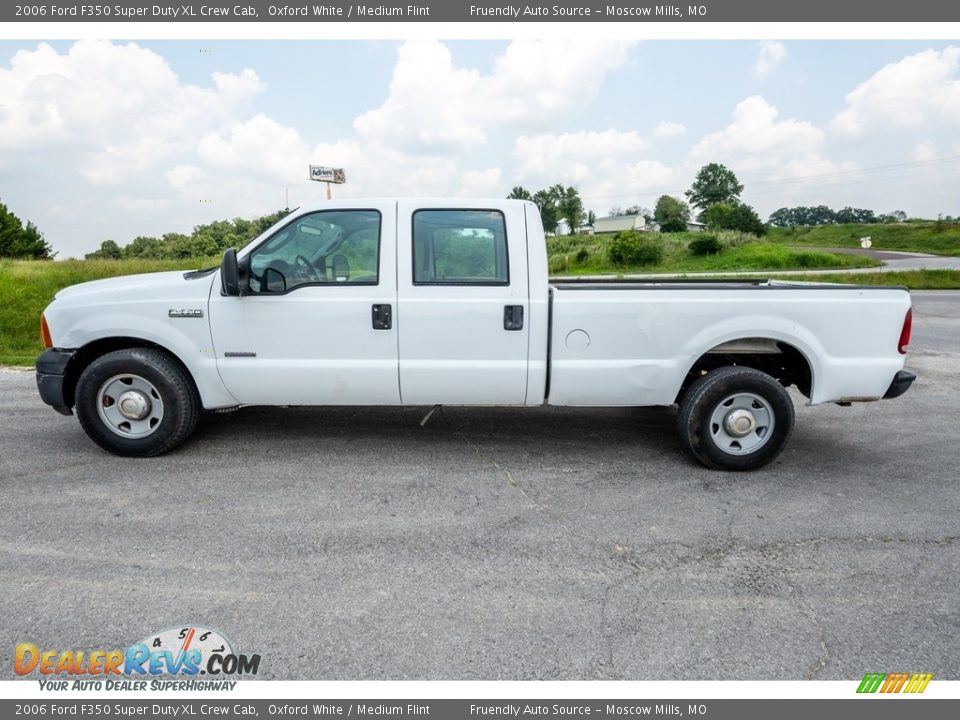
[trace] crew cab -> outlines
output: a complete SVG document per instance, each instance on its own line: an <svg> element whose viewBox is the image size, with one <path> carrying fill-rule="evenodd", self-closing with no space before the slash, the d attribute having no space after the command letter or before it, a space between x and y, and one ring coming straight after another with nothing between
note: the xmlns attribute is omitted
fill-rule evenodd
<svg viewBox="0 0 960 720"><path fill-rule="evenodd" d="M677 404L680 441L693 458L714 469L750 470L770 462L783 448L795 421L789 386L795 386L810 404L863 402L896 397L908 389L915 376L903 370L911 323L910 297L906 289L765 281L550 281L543 229L537 206L521 200L343 200L296 210L238 251L227 250L218 269L127 276L81 284L59 291L40 319L46 351L36 361L40 398L65 415L75 410L83 429L100 447L122 456L153 456L172 450L189 437L201 411L253 405L298 406L367 405L648 406Z"/></svg>

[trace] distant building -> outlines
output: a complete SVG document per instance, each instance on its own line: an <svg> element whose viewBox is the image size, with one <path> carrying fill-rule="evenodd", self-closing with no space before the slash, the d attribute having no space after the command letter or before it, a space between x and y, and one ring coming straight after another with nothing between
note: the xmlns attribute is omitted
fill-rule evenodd
<svg viewBox="0 0 960 720"><path fill-rule="evenodd" d="M598 233L617 232L625 230L632 230L645 231L649 229L646 218L642 215L620 215L597 218L594 223L594 231Z"/></svg>
<svg viewBox="0 0 960 720"><path fill-rule="evenodd" d="M635 230L641 232L660 232L660 224L653 220L649 221L642 215L622 215L597 218L594 224L594 231L598 233L615 232L626 230ZM686 230L690 232L699 232L707 229L707 224L694 221L686 221Z"/></svg>

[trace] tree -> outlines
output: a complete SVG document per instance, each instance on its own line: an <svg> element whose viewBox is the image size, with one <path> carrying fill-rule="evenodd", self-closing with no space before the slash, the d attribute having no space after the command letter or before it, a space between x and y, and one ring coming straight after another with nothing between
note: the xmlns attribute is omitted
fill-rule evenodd
<svg viewBox="0 0 960 720"><path fill-rule="evenodd" d="M583 204L578 192L573 186L564 188L562 185L556 185L552 189L557 198L557 204L560 216L567 220L572 232L576 232L576 230L582 223L584 212Z"/></svg>
<svg viewBox="0 0 960 720"><path fill-rule="evenodd" d="M102 242L100 248L96 251L86 254L84 259L114 259L118 260L123 258L123 252L116 242L108 239Z"/></svg>
<svg viewBox="0 0 960 720"><path fill-rule="evenodd" d="M739 198L744 186L739 182L735 174L723 165L716 163L710 163L699 170L691 187L685 194L690 204L704 211L711 205L718 203L739 203Z"/></svg>
<svg viewBox="0 0 960 720"><path fill-rule="evenodd" d="M52 259L55 254L34 223L28 221L25 228L19 217L9 211L6 205L0 201L0 257L11 257L31 259Z"/></svg>
<svg viewBox="0 0 960 720"><path fill-rule="evenodd" d="M586 224L590 226L594 225L596 220L596 216L595 212L591 210L587 214Z"/></svg>
<svg viewBox="0 0 960 720"><path fill-rule="evenodd" d="M532 197L532 201L538 206L540 213L543 226L546 232L555 232L560 216L554 199L548 190L539 190Z"/></svg>
<svg viewBox="0 0 960 720"><path fill-rule="evenodd" d="M582 223L584 212L583 204L578 192L574 187L565 187L561 184L555 184L549 188L538 191L530 198L539 208L544 229L548 232L555 232L560 219L566 219L572 231L576 230ZM518 189L523 191L523 188L514 188L515 193Z"/></svg>
<svg viewBox="0 0 960 720"><path fill-rule="evenodd" d="M154 237L144 236L138 236L123 249L124 257L159 259L164 257L164 250L160 239Z"/></svg>
<svg viewBox="0 0 960 720"><path fill-rule="evenodd" d="M634 205L623 211L623 215L635 215L644 217L647 221L654 218L654 212L647 208L639 205Z"/></svg>
<svg viewBox="0 0 960 720"><path fill-rule="evenodd" d="M743 203L715 203L706 209L704 215L711 230L719 229L734 230L761 236L766 234L767 229L753 208Z"/></svg>
<svg viewBox="0 0 960 720"><path fill-rule="evenodd" d="M662 195L657 202L654 211L654 217L659 224L662 232L680 232L686 230L687 223L690 217L690 207L683 201L668 195Z"/></svg>
<svg viewBox="0 0 960 720"><path fill-rule="evenodd" d="M533 200L533 197L527 189L521 186L515 186L508 195L507 199Z"/></svg>
<svg viewBox="0 0 960 720"><path fill-rule="evenodd" d="M727 202L711 204L703 213L704 219L710 230L733 229L733 216L735 212L735 205Z"/></svg>

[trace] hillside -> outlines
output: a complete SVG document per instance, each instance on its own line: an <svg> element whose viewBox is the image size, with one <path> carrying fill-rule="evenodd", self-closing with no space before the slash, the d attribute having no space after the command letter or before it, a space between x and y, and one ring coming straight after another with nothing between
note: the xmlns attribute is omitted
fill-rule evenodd
<svg viewBox="0 0 960 720"><path fill-rule="evenodd" d="M960 255L960 222L906 222L905 223L826 225L810 227L781 228L771 227L766 239L772 242L793 245L807 245L821 247L859 247L861 238L870 236L873 249L882 250L896 250L955 256Z"/></svg>

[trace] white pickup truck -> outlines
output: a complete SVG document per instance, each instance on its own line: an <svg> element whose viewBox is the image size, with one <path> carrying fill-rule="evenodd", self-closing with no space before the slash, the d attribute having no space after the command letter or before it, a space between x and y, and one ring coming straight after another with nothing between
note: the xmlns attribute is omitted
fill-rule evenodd
<svg viewBox="0 0 960 720"><path fill-rule="evenodd" d="M193 431L201 410L256 405L391 405L628 406L677 405L680 442L701 463L715 469L750 470L770 462L783 448L795 419L787 386L795 385L812 405L878 400L903 394L915 378L903 369L911 324L910 296L905 289L754 281L550 282L542 224L536 206L523 200L389 200L338 201L295 211L238 251L227 250L218 269L118 277L61 289L40 319L45 350L36 363L41 399L66 415L75 407L83 429L102 448L121 455L152 457L180 445Z"/></svg>

